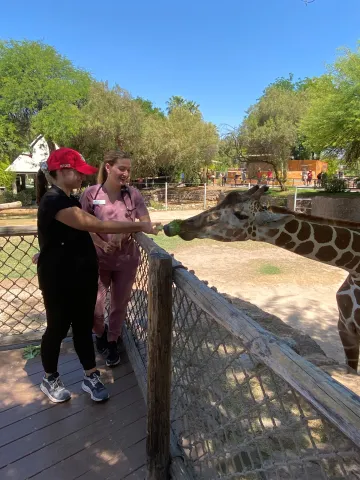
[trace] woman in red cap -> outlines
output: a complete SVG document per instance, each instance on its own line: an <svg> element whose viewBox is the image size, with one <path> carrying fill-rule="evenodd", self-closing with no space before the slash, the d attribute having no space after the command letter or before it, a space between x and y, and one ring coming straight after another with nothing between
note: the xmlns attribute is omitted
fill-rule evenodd
<svg viewBox="0 0 360 480"><path fill-rule="evenodd" d="M69 400L71 396L61 381L57 369L61 343L72 325L74 346L84 370L82 389L88 393L94 401L104 401L110 396L100 379L100 374L96 367L95 355L92 334L93 321L98 285L98 264L96 251L89 232L120 234L127 234L140 231L156 234L157 231L150 222L130 222L102 221L82 210L80 204L71 194L72 190L80 187L85 175L95 174L97 169L87 164L78 151L66 148L61 148L51 153L39 172L37 180L38 222L38 232L40 251L39 257L33 260L37 263L39 286L43 295L47 319L47 328L42 338L41 349L41 356L45 374L40 388L52 401L57 403ZM53 186L48 190L46 176Z"/></svg>

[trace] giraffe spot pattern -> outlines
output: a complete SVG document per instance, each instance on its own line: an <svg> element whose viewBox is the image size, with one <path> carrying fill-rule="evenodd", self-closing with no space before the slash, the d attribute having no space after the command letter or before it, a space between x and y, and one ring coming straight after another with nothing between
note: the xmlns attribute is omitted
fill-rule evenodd
<svg viewBox="0 0 360 480"><path fill-rule="evenodd" d="M308 222L303 222L297 236L300 241L304 241L308 239L310 237L311 233L311 228ZM308 253L310 253L309 251Z"/></svg>
<svg viewBox="0 0 360 480"><path fill-rule="evenodd" d="M324 246L320 248L316 254L316 258L322 261L330 261L337 257L338 254L334 247L330 245L326 246Z"/></svg>
<svg viewBox="0 0 360 480"><path fill-rule="evenodd" d="M308 241L303 243L302 243L295 249L295 253L302 255L311 253L314 249L314 244L312 241Z"/></svg>
<svg viewBox="0 0 360 480"><path fill-rule="evenodd" d="M354 294L358 305L360 305L360 290L358 289L354 289Z"/></svg>
<svg viewBox="0 0 360 480"><path fill-rule="evenodd" d="M330 226L324 225L313 224L314 236L314 238L316 242L321 244L325 243L329 243L332 239L333 235L333 230Z"/></svg>
<svg viewBox="0 0 360 480"><path fill-rule="evenodd" d="M285 226L286 231L293 234L294 233L297 231L299 225L298 221L294 219L287 223Z"/></svg>
<svg viewBox="0 0 360 480"><path fill-rule="evenodd" d="M279 246L283 246L292 240L292 237L288 234L284 232L283 231L277 239L276 238L275 245Z"/></svg>
<svg viewBox="0 0 360 480"><path fill-rule="evenodd" d="M350 262L346 264L346 268L350 268L349 269L353 268L358 264L359 260L360 259L356 256L354 256L354 257Z"/></svg>
<svg viewBox="0 0 360 480"><path fill-rule="evenodd" d="M350 287L349 282L349 277L348 277L341 286L337 292L337 294L344 291L349 290Z"/></svg>
<svg viewBox="0 0 360 480"><path fill-rule="evenodd" d="M355 310L354 315L354 321L357 326L360 326L360 308L359 308Z"/></svg>
<svg viewBox="0 0 360 480"><path fill-rule="evenodd" d="M351 233L349 230L342 228L336 228L335 226L335 246L340 249L345 249L349 247L351 239Z"/></svg>
<svg viewBox="0 0 360 480"><path fill-rule="evenodd" d="M294 248L296 244L295 242L290 242L286 244L286 248L290 250Z"/></svg>
<svg viewBox="0 0 360 480"><path fill-rule="evenodd" d="M352 248L354 252L360 252L360 234L356 232L353 232L353 237Z"/></svg>
<svg viewBox="0 0 360 480"><path fill-rule="evenodd" d="M341 301L338 305L344 318L349 318L352 314L353 307L353 303L351 298L350 295L344 294L342 295L341 296Z"/></svg>
<svg viewBox="0 0 360 480"><path fill-rule="evenodd" d="M278 230L276 229L269 229L267 233L267 237L268 237L272 238L278 234Z"/></svg>
<svg viewBox="0 0 360 480"><path fill-rule="evenodd" d="M354 255L350 252L346 252L334 263L338 266L344 266L351 261L354 257Z"/></svg>

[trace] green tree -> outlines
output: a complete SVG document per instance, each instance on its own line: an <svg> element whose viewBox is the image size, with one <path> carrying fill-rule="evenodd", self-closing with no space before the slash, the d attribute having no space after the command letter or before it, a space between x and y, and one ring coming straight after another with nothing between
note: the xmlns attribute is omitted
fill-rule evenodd
<svg viewBox="0 0 360 480"><path fill-rule="evenodd" d="M164 118L165 116L164 112L159 108L158 107L154 107L153 103L149 100L144 99L140 97L137 97L133 100L138 103L144 112L148 115L155 115Z"/></svg>
<svg viewBox="0 0 360 480"><path fill-rule="evenodd" d="M275 84L266 89L263 95L256 104L249 109L247 116L239 130L240 142L246 152L247 162L257 162L261 161L271 165L282 190L286 188L288 161L292 152L299 141L298 128L300 120L304 114L307 103L307 90L294 90L287 88L279 88Z"/></svg>
<svg viewBox="0 0 360 480"><path fill-rule="evenodd" d="M327 151L331 156L344 155L344 159L347 164L353 164L359 162L360 156L360 47L354 52L345 49L343 54L329 69L328 73L314 80L308 89L310 105L301 123L301 130L305 136L307 145L317 152Z"/></svg>
<svg viewBox="0 0 360 480"><path fill-rule="evenodd" d="M171 114L174 109L179 109L177 108L189 110L188 111L193 114L197 114L200 113L199 106L200 105L195 102L190 100L190 101L185 99L181 96L173 96L166 102L167 106L167 110L168 114Z"/></svg>
<svg viewBox="0 0 360 480"><path fill-rule="evenodd" d="M53 141L64 142L75 134L79 127L81 118L80 109L86 102L91 81L90 75L85 71L75 68L69 60L62 56L52 47L39 42L31 41L12 41L6 42L0 42L0 116L6 117L14 126L18 137L22 143L19 147L27 146L34 136L40 133L44 134L51 147Z"/></svg>
<svg viewBox="0 0 360 480"><path fill-rule="evenodd" d="M133 154L134 146L140 142L144 121L146 115L138 102L135 102L128 92L117 85L110 89L106 83L94 82L90 88L87 104L80 111L80 124L77 134L72 137L70 144L74 148L78 149L92 164L97 165L102 161L103 156L106 151L116 148L120 148Z"/></svg>

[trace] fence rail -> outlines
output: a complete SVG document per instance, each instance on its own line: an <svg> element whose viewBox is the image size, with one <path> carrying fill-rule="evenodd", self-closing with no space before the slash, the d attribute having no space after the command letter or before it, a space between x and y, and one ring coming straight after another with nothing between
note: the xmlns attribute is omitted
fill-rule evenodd
<svg viewBox="0 0 360 480"><path fill-rule="evenodd" d="M181 449L185 462L172 463L172 475L177 478L180 470L184 477L236 479L360 479L360 398L321 370L299 356L285 343L272 335L189 272L173 259L172 309L173 313L172 339L171 396L172 455L176 454L174 437ZM146 283L143 270L138 277L127 321L127 331L131 338L128 348L141 366L137 373L146 391L146 373L151 362L151 338L147 336L148 322L143 318L148 306L146 295L138 296ZM166 255L152 240L141 234L136 235L144 261L155 252Z"/></svg>
<svg viewBox="0 0 360 480"><path fill-rule="evenodd" d="M148 407L148 425L147 446L149 479L166 478L171 456L170 470L172 478L181 479L296 479L360 479L360 398L319 369L298 355L285 343L265 330L215 291L207 286L143 234L137 234L136 238L141 254L141 260L129 305L123 339ZM8 344L27 334L39 335L45 324L45 318L34 324L34 317L44 313L30 256L37 250L36 227L10 227L0 229L2 282L1 293L0 328L8 330L0 332ZM37 304L29 302L29 298L36 298Z"/></svg>

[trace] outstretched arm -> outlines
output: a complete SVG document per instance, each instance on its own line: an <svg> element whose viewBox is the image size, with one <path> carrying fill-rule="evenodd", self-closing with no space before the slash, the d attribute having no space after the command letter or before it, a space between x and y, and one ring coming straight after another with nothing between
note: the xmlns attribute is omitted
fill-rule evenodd
<svg viewBox="0 0 360 480"><path fill-rule="evenodd" d="M94 216L76 207L61 209L55 216L55 219L73 228L84 231L96 233L129 233L142 232L155 235L159 232L156 228L157 224L146 222L128 222L106 221L100 221Z"/></svg>

